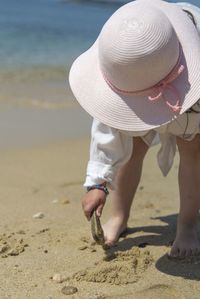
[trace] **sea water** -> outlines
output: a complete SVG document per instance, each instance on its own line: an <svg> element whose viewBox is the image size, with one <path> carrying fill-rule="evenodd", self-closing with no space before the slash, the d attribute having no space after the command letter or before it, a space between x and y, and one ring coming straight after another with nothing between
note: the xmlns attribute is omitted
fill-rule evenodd
<svg viewBox="0 0 200 299"><path fill-rule="evenodd" d="M63 88L67 85L67 79L68 71L72 62L80 53L88 48L96 37L102 25L112 12L116 9L116 5L99 5L90 3L66 2L58 0L0 0L0 39L1 43L0 52L0 85L1 91L0 98L1 102L5 104L10 102L20 105L25 105L44 104L48 105L48 102L56 108L56 105L64 104L66 95Z"/></svg>
<svg viewBox="0 0 200 299"><path fill-rule="evenodd" d="M0 0L0 97L0 147L2 140L5 145L8 139L17 140L21 133L26 138L31 135L32 140L40 135L45 139L45 136L69 136L74 134L73 128L81 125L83 132L88 131L89 123L87 116L79 112L70 90L67 78L70 67L74 59L81 53L89 48L97 37L103 25L113 12L128 1L123 0L119 1L105 0L87 1L53 0ZM199 6L198 0L191 1L189 2ZM79 119L70 126L71 119ZM72 117L72 111L76 111L76 118ZM83 130L84 126L87 130ZM44 129L44 133L40 132Z"/></svg>

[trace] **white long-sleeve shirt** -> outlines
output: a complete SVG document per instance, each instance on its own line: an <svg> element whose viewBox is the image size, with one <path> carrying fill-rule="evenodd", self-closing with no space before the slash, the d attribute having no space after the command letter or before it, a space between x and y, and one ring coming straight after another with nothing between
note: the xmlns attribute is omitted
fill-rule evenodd
<svg viewBox="0 0 200 299"><path fill-rule="evenodd" d="M85 181L84 186L90 186L104 182L107 182L113 190L115 187L115 179L118 169L130 159L134 145L133 137L137 137L140 136L149 147L160 142L161 146L157 156L158 164L164 176L167 175L172 166L176 150L176 136L180 137L188 141L193 139L196 134L200 133L200 100L198 100L192 108L197 112L186 112L173 121L168 124L164 125L152 130L140 132L117 130L119 129L112 128L94 119L93 121L91 134L90 157L87 168L86 180ZM188 3L177 3L185 9L191 11L195 18L197 25L197 29L200 33L200 9Z"/></svg>
<svg viewBox="0 0 200 299"><path fill-rule="evenodd" d="M92 126L90 152L90 159L88 163L86 179L84 186L90 186L107 181L112 189L115 185L115 177L118 169L130 159L134 145L133 137L140 136L149 147L160 142L161 146L157 156L158 164L164 176L167 175L172 166L176 150L176 136L189 141L193 139L196 134L200 133L200 99L192 108L197 112L186 112L170 123L149 131L137 132L124 131L112 128L94 119Z"/></svg>

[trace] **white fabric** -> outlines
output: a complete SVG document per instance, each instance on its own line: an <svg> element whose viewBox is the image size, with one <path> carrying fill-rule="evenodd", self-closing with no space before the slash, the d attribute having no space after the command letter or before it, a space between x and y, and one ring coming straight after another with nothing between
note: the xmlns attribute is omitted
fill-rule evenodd
<svg viewBox="0 0 200 299"><path fill-rule="evenodd" d="M138 132L121 131L117 129L111 128L97 120L93 120L92 131L92 136L90 150L90 160L88 163L86 180L84 184L85 187L104 182L108 182L111 189L115 189L115 177L118 169L130 159L134 145L133 139L132 137L140 136L149 147L160 142L161 142L161 147L157 155L158 164L164 176L167 175L172 166L176 150L176 136L177 136L189 141L193 139L196 134L200 132L200 113L185 113L176 120L167 125L161 127L157 129L138 133ZM200 102L200 101L199 100L197 106Z"/></svg>
<svg viewBox="0 0 200 299"><path fill-rule="evenodd" d="M127 161L128 161L131 155L133 145L132 138L122 133L118 130L107 126L94 119L92 127L92 132L90 152L90 160L88 164L87 170L87 174L85 186L90 186L96 184L101 183L105 181L110 183L112 185L114 181L115 175L118 168Z"/></svg>
<svg viewBox="0 0 200 299"><path fill-rule="evenodd" d="M152 130L135 132L133 131L124 131L112 128L96 120L93 121L92 130L92 134L90 152L90 160L88 164L86 180L83 186L89 186L107 181L113 190L115 187L115 177L118 169L130 159L134 145L132 137L140 136L149 147L160 142L161 142L161 146L157 156L158 164L164 176L167 175L173 164L174 157L176 152L176 136L178 136L189 141L193 139L196 134L200 133L200 113L190 112L192 113L185 113L181 115L176 119L168 124L159 127ZM184 8L192 12L197 23L197 28L200 29L200 13L198 8L195 15L195 6L185 3L178 4ZM197 112L200 112L200 100L191 107Z"/></svg>

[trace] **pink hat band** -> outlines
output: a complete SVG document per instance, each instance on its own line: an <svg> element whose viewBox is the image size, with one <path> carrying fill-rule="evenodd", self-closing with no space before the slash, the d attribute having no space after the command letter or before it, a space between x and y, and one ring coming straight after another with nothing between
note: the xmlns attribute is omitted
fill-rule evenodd
<svg viewBox="0 0 200 299"><path fill-rule="evenodd" d="M148 100L152 101L156 101L162 98L165 100L167 106L175 112L179 112L180 111L182 107L180 104L180 96L178 91L176 87L171 83L181 75L185 68L183 64L180 64L182 52L180 47L179 57L177 62L175 66L169 74L163 79L153 86L146 89L135 91L128 91L120 89L113 84L112 83L106 76L102 71L103 76L108 85L111 87L114 92L125 94L139 95L144 96L152 93L157 94L154 96L147 96ZM173 93L176 98L176 102L175 105L171 104L167 99L164 93L166 89L169 89Z"/></svg>

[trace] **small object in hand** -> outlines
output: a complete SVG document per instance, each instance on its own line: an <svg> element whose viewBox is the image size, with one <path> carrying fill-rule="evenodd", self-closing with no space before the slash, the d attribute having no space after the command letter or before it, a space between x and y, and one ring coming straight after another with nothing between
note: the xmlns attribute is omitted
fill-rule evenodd
<svg viewBox="0 0 200 299"><path fill-rule="evenodd" d="M100 218L97 216L95 211L94 211L91 218L91 230L93 238L96 242L98 244L103 246L105 243L104 233L101 225Z"/></svg>

